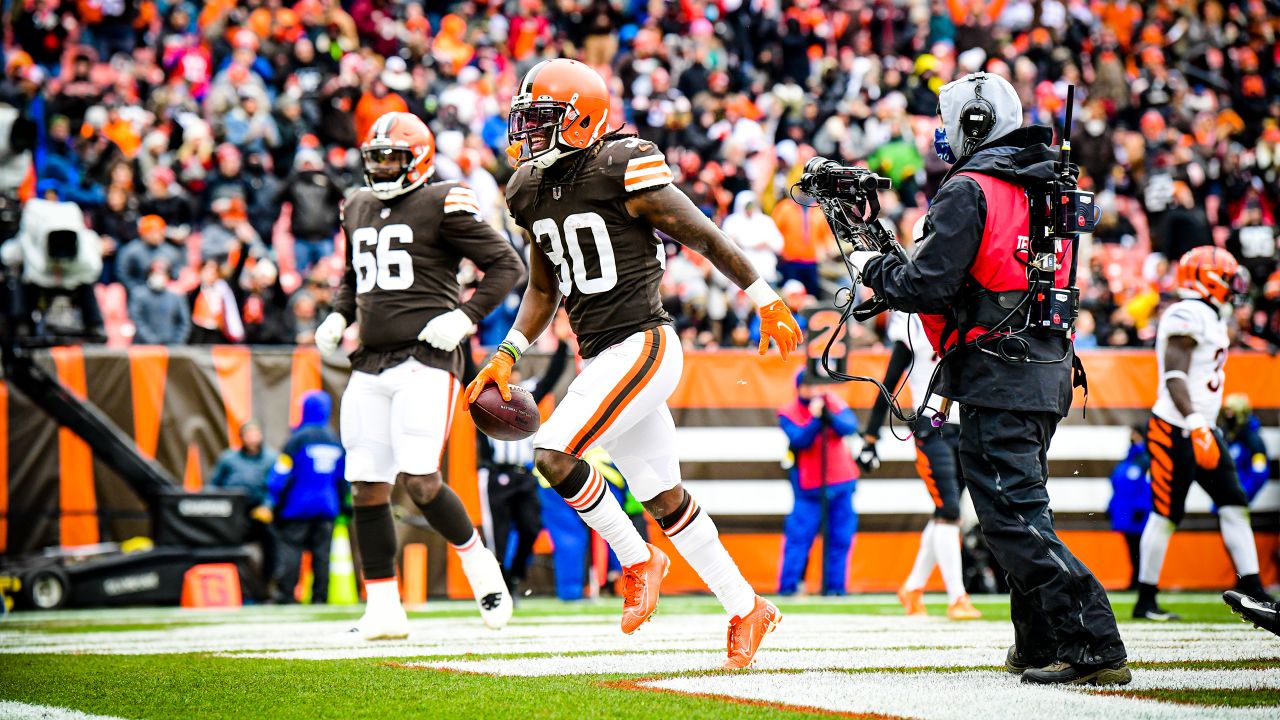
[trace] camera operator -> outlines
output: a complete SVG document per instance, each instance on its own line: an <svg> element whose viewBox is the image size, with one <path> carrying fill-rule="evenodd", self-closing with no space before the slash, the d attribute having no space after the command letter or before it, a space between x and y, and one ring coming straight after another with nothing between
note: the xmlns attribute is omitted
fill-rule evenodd
<svg viewBox="0 0 1280 720"><path fill-rule="evenodd" d="M37 334L54 335L80 334L92 342L104 342L106 338L102 316L93 290L102 268L102 247L100 237L87 227L81 208L77 204L34 198L25 203L17 236L0 246L0 261L20 280L21 290L11 301L14 320L20 328L28 331L33 324ZM56 308L54 301L57 296L66 296L79 311L81 328L78 333ZM39 311L39 324L35 325L35 314Z"/></svg>
<svg viewBox="0 0 1280 720"><path fill-rule="evenodd" d="M918 313L943 362L935 392L960 403L960 462L985 538L1009 578L1015 639L1005 662L1010 672L1021 673L1023 682L1046 684L1093 682L1105 686L1130 682L1125 652L1106 593L1088 568L1055 535L1047 490L1047 449L1057 425L1071 406L1074 354L1066 325L1058 335L1032 327L1026 318L1035 297L1027 298L1031 269L1029 196L1038 199L1057 177L1051 130L1046 127L1021 127L1022 107L1014 88L1002 77L976 72L942 87L938 98L944 134L938 134L938 155L954 165L944 178L927 215L924 237L910 260L869 251L854 251L849 260L866 285L894 309ZM1057 289L1066 286L1072 243L1059 240L1048 268Z"/></svg>

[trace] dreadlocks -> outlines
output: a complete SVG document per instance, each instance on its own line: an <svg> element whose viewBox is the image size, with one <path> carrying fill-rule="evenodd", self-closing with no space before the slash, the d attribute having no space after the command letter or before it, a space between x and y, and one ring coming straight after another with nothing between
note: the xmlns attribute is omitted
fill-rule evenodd
<svg viewBox="0 0 1280 720"><path fill-rule="evenodd" d="M603 148L607 142L632 137L636 137L636 133L624 133L621 126L605 134L595 143L579 153L567 171L552 178L549 169L542 172L535 194L534 203L540 201L543 191L548 187L563 186L571 186L575 184L578 175L586 162L595 157Z"/></svg>

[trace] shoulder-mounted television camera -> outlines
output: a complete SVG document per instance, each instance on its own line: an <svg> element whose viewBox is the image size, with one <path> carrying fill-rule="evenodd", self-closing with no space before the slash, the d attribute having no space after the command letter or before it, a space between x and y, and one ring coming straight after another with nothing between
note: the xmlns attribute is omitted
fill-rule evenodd
<svg viewBox="0 0 1280 720"><path fill-rule="evenodd" d="M856 250L871 250L881 252L901 252L901 248L886 228L878 222L880 206L877 190L891 188L891 181L862 167L846 166L828 158L814 157L806 163L803 175L791 189L793 200L796 188L808 196L821 208L837 240L852 246ZM842 247L842 255L847 251Z"/></svg>
<svg viewBox="0 0 1280 720"><path fill-rule="evenodd" d="M890 180L861 167L847 166L823 157L815 157L807 162L800 180L791 188L793 201L797 188L811 199L822 211L834 235L840 244L840 252L851 280L850 287L857 287L859 280L855 270L848 260L848 252L859 250L893 254L906 261L906 254L889 229L879 221L880 205L877 191L893 187ZM843 297L837 297L837 307L848 307L851 317L862 322L888 309L888 305L875 298L852 308L852 290Z"/></svg>

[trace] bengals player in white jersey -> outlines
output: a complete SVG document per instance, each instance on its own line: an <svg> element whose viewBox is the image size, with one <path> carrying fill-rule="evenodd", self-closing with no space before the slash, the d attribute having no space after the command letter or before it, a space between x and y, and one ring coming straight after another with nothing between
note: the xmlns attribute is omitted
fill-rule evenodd
<svg viewBox="0 0 1280 720"><path fill-rule="evenodd" d="M933 427L931 415L922 414L911 427L917 455L915 466L935 506L933 516L922 532L920 545L911 571L897 594L908 616L925 616L924 589L935 565L939 568L948 597L947 617L954 620L980 619L982 614L974 606L964 587L959 518L964 482L960 472L958 426L955 422L956 410L953 405L948 418L940 427ZM929 384L940 361L925 332L918 315L895 311L890 312L886 333L892 349L883 383L888 388L897 388L902 375L906 372L913 405L921 405L929 394ZM890 407L882 395L877 395L863 437L864 444L857 460L865 471L873 471L880 465L876 448L880 430Z"/></svg>
<svg viewBox="0 0 1280 720"><path fill-rule="evenodd" d="M754 300L761 317L761 353L774 340L784 357L802 341L802 332L776 293L760 278L742 252L678 190L662 153L654 144L608 132L608 86L594 70L579 62L559 58L537 64L524 76L512 104L508 127L518 168L507 188L508 205L517 223L531 236L530 279L513 330L467 390L472 401L489 381L496 383L505 397L512 365L547 326L563 298L586 365L535 437L536 466L557 492L609 543L624 567L622 631L630 634L653 614L669 561L661 550L643 541L599 474L580 458L592 447L602 444L629 482L630 489L721 602L729 616L727 669L750 666L763 637L782 617L774 604L757 596L723 546L714 523L681 484L675 427L666 403L683 371L681 345L662 306L659 288L665 256L655 228L705 256Z"/></svg>
<svg viewBox="0 0 1280 720"><path fill-rule="evenodd" d="M1156 350L1159 368L1158 394L1148 426L1147 447L1150 454L1154 511L1149 516L1140 541L1139 596L1133 612L1134 618L1161 621L1176 619L1176 615L1160 608L1156 600L1158 581L1171 535L1184 516L1186 496L1193 480L1203 488L1217 506L1221 532L1239 578L1235 590L1266 603L1274 601L1265 593L1259 578L1259 563L1248 511L1248 502L1237 475L1235 464L1214 424L1221 408L1229 339L1227 328L1233 297L1244 289L1236 260L1224 250L1209 245L1190 250L1179 261L1175 275L1181 300L1167 308L1159 319Z"/></svg>
<svg viewBox="0 0 1280 720"><path fill-rule="evenodd" d="M482 544L461 501L440 475L440 464L458 394L463 360L461 343L476 323L496 307L523 277L523 264L509 243L484 222L474 192L459 182L433 182L435 143L429 128L413 114L392 112L376 120L362 146L366 185L350 194L341 214L348 245L346 271L331 313L316 331L316 346L325 354L333 353L349 323L359 320L360 347L351 355L352 375L342 397L340 430L346 456L345 473L353 488L355 537L368 597L366 612L353 630L368 640L404 638L409 632L395 577L397 543L390 502L392 488L399 481L432 526L457 550L484 622L495 629L507 624L513 606L496 559ZM486 274L467 303L460 302L458 264L465 256Z"/></svg>

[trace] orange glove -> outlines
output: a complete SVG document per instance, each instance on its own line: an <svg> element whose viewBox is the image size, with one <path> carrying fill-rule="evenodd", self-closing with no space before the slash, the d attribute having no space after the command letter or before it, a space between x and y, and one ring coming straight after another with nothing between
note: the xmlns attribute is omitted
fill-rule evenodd
<svg viewBox="0 0 1280 720"><path fill-rule="evenodd" d="M491 382L496 384L504 400L510 401L512 396L509 388L510 374L515 361L515 357L504 351L500 350L496 352L479 372L467 388L469 403L474 403L486 385Z"/></svg>
<svg viewBox="0 0 1280 720"><path fill-rule="evenodd" d="M1211 470L1217 467L1221 460L1221 452L1216 436L1207 420L1200 414L1196 413L1185 417L1190 428L1190 436L1197 465L1206 470Z"/></svg>
<svg viewBox="0 0 1280 720"><path fill-rule="evenodd" d="M776 343L784 360L804 339L803 333L786 305L779 299L759 308L760 322L760 337L759 354L764 355L768 350L770 338Z"/></svg>

